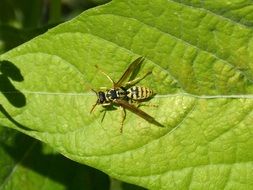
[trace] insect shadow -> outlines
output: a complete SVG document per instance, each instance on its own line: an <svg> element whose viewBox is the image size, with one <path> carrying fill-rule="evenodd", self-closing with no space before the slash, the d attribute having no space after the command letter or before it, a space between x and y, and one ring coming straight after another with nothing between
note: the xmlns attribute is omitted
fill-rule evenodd
<svg viewBox="0 0 253 190"><path fill-rule="evenodd" d="M22 82L24 79L20 71L14 64L9 61L3 60L5 61L0 61L0 91L5 97L9 102L11 104L16 107L22 107L26 105L26 99L23 93L22 93L17 89L15 87L11 82L11 80L19 82Z"/></svg>
<svg viewBox="0 0 253 190"><path fill-rule="evenodd" d="M24 94L17 89L15 87L12 83L11 80L13 81L22 82L24 79L20 71L14 64L9 61L3 60L5 61L0 61L0 91L3 95L8 101L11 105L18 108L22 107L26 105L26 99ZM3 106L4 105L0 104L0 112L11 122L16 126L22 129L26 130L30 130L30 129L24 126L15 120L8 112Z"/></svg>

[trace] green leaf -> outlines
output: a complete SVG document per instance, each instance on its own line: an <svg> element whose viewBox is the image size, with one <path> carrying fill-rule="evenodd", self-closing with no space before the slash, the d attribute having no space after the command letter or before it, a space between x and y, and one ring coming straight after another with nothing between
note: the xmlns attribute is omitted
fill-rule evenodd
<svg viewBox="0 0 253 190"><path fill-rule="evenodd" d="M61 25L9 52L1 55L2 65L9 65L9 70L13 70L15 76L21 74L24 80L15 80L2 69L1 81L7 81L0 89L2 93L0 100L2 107L0 114L0 125L14 128L48 144L70 159L99 169L115 178L142 186L149 189L252 189L253 167L253 123L253 58L252 6L249 1L228 0L222 1L193 1L159 0L155 1L141 0L115 0L108 4L85 12L71 21ZM147 77L139 84L152 89L158 94L146 104L158 105L158 107L140 107L166 127L161 128L149 123L131 112L127 112L123 134L120 133L121 111L117 110L108 111L102 123L101 107L96 108L93 114L88 113L96 101L96 96L90 89L97 89L103 86L110 88L112 84L94 67L97 65L115 80L119 79L124 71L133 60L141 56L145 56L144 66L139 70L139 75L152 70L152 75Z"/></svg>

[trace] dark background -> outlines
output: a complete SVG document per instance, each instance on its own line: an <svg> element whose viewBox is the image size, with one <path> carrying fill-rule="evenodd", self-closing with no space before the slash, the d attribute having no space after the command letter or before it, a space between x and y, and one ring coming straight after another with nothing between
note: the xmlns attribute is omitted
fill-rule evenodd
<svg viewBox="0 0 253 190"><path fill-rule="evenodd" d="M109 2L111 0L0 0L0 53L4 53L3 52L13 48L22 43L40 34L46 32L50 28L55 26L60 23L67 21L76 16L82 12L90 8Z"/></svg>

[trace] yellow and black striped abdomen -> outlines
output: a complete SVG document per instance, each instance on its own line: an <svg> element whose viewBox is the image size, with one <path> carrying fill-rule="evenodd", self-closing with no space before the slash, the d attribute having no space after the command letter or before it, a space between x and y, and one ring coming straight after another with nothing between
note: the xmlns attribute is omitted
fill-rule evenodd
<svg viewBox="0 0 253 190"><path fill-rule="evenodd" d="M153 95L153 91L151 89L144 87L136 86L134 86L128 89L127 90L127 97L134 100L143 100L148 98L152 96Z"/></svg>

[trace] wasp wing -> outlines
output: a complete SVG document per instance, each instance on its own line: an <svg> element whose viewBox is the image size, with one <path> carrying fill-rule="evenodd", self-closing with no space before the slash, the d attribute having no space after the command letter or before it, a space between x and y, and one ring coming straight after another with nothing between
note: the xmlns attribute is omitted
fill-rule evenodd
<svg viewBox="0 0 253 190"><path fill-rule="evenodd" d="M136 114L144 119L150 123L151 123L160 127L165 127L157 121L152 117L146 113L135 106L131 104L130 105L127 101L120 99L116 99L115 102L119 105L128 110Z"/></svg>
<svg viewBox="0 0 253 190"><path fill-rule="evenodd" d="M144 57L140 57L138 58L130 64L130 65L124 73L117 83L114 84L114 88L119 87L123 86L122 85L127 79L132 72L144 61Z"/></svg>

